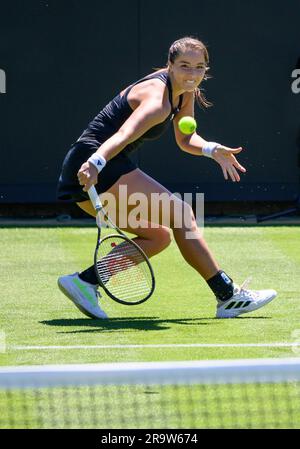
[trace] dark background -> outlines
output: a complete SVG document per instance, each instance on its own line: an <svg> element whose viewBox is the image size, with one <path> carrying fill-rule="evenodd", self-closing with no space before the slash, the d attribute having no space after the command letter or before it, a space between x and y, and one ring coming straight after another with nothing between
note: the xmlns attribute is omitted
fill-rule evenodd
<svg viewBox="0 0 300 449"><path fill-rule="evenodd" d="M0 207L17 203L44 204L56 207L56 185L62 161L72 142L76 140L88 123L110 99L124 87L158 67L165 66L169 46L175 40L186 35L195 35L208 45L212 79L205 83L206 97L214 103L214 107L204 111L197 109L198 133L208 140L218 141L229 146L243 146L245 150L238 159L248 170L240 183L226 182L218 165L206 158L197 158L180 151L176 145L172 129L160 140L144 146L136 156L141 168L175 192L205 192L205 201L230 203L291 202L297 200L299 193L299 157L300 95L292 92L292 72L296 67L300 52L300 0L279 1L269 0L192 0L188 2L164 0L114 0L107 2L92 0L0 0L0 68L6 72L6 93L0 95Z"/></svg>

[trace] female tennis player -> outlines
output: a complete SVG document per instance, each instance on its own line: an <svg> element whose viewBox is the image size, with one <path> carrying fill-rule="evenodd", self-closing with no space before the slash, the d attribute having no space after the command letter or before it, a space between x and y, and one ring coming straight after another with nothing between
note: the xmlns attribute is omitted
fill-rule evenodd
<svg viewBox="0 0 300 449"><path fill-rule="evenodd" d="M166 188L139 169L128 156L145 141L159 138L173 121L176 142L180 149L193 155L210 157L221 167L225 180L230 179L234 182L240 182L239 171L243 173L247 170L237 161L236 155L242 151L241 147L231 148L215 142L209 142L195 132L189 135L182 134L178 127L179 119L185 116L194 116L194 102L205 108L210 105L199 86L207 77L209 58L205 45L196 38L184 37L174 42L169 49L167 66L139 80L122 91L90 122L87 128L72 146L64 160L58 186L58 198L62 200L74 200L82 210L95 217L94 209L86 191L94 184L100 197L104 194L112 194L115 199L115 212L116 224L123 230L134 234L136 243L142 248L148 257L156 255L169 245L171 230L184 259L202 276L217 299L216 318L231 318L260 308L276 297L277 293L273 290L252 291L239 286L222 270L213 256L197 226L192 208L174 197ZM107 314L101 309L99 302L100 295L94 265L81 272L63 276L58 279L59 287L83 313L92 318L107 318ZM165 203L156 204L156 223L151 222L151 210L147 211L141 219L139 226L132 226L127 221L125 226L120 223L120 212L123 207L120 192L122 186L126 186L127 198L132 194L141 193L146 196L150 207L152 194L165 194L170 202L170 223L164 223L164 211ZM176 204L189 213L189 225L183 220L182 226L176 226ZM127 215L132 210L132 206L127 205ZM193 238L187 238L188 232L193 232Z"/></svg>

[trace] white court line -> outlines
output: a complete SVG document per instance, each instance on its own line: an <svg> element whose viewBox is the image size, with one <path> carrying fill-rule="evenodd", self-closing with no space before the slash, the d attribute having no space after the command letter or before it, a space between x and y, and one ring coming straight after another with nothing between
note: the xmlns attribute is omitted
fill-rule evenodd
<svg viewBox="0 0 300 449"><path fill-rule="evenodd" d="M254 347L295 347L300 346L300 342L287 343L277 342L272 343L250 343L232 344L215 343L176 344L148 344L144 345L140 344L108 345L62 345L36 346L28 346L22 345L8 346L6 349L16 351L37 350L51 350L56 349L60 350L81 349L127 349L134 348L138 349L157 348L225 348Z"/></svg>

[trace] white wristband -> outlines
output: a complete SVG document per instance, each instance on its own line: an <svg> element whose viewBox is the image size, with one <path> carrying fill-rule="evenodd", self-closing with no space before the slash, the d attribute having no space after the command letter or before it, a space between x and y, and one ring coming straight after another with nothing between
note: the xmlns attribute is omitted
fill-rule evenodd
<svg viewBox="0 0 300 449"><path fill-rule="evenodd" d="M106 163L106 161L104 157L97 153L93 153L95 154L92 154L88 161L96 167L98 171L98 173L105 167Z"/></svg>
<svg viewBox="0 0 300 449"><path fill-rule="evenodd" d="M202 153L204 156L212 158L213 157L212 154L215 149L219 146L220 146L220 144L215 142L207 142L207 143L202 149Z"/></svg>

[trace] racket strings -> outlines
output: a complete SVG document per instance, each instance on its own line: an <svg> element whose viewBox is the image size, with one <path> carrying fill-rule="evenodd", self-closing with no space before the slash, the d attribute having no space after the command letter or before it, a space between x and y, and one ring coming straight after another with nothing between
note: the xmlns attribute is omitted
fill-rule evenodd
<svg viewBox="0 0 300 449"><path fill-rule="evenodd" d="M150 269L143 255L134 244L119 236L111 236L102 241L98 250L97 265L98 275L105 286L116 298L129 302L135 302L143 299L151 292L153 281Z"/></svg>

